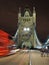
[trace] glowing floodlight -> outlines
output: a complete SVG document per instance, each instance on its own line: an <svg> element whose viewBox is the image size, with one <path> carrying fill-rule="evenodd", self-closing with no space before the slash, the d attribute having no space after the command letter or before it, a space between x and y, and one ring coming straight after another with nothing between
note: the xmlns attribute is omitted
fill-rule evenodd
<svg viewBox="0 0 49 65"><path fill-rule="evenodd" d="M27 28L24 28L24 31L27 31Z"/></svg>
<svg viewBox="0 0 49 65"><path fill-rule="evenodd" d="M30 31L30 28L27 28L27 31Z"/></svg>
<svg viewBox="0 0 49 65"><path fill-rule="evenodd" d="M30 31L30 28L24 28L24 31Z"/></svg>

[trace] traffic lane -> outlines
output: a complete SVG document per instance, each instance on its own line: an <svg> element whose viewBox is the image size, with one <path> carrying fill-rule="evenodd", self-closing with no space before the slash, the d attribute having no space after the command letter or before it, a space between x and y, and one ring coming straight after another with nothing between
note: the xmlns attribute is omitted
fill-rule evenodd
<svg viewBox="0 0 49 65"><path fill-rule="evenodd" d="M32 64L35 65L49 65L49 57L45 56L46 57L41 57L41 52L38 52L36 51L31 53L32 59Z"/></svg>
<svg viewBox="0 0 49 65"><path fill-rule="evenodd" d="M11 59L11 61L8 61L10 62L6 65L19 65L19 64L23 57L24 57L25 53L22 53L20 52L19 56L16 56L15 54L15 58Z"/></svg>
<svg viewBox="0 0 49 65"><path fill-rule="evenodd" d="M5 57L0 58L0 65L6 65L11 62L14 58L19 56L19 55L23 53L17 52L16 53L16 54Z"/></svg>
<svg viewBox="0 0 49 65"><path fill-rule="evenodd" d="M28 65L29 60L28 62L29 56L29 54L25 52L19 51L21 52L16 52L16 54L6 57L0 58L0 65Z"/></svg>
<svg viewBox="0 0 49 65"><path fill-rule="evenodd" d="M25 54L22 59L22 61L21 59L18 65L28 65L29 63L29 54L25 52Z"/></svg>

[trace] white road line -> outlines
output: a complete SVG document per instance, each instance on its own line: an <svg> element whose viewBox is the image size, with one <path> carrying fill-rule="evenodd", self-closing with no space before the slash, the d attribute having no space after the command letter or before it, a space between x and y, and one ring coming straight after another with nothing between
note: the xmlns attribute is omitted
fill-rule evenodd
<svg viewBox="0 0 49 65"><path fill-rule="evenodd" d="M32 60L31 53L31 49L29 52L29 65L32 65Z"/></svg>

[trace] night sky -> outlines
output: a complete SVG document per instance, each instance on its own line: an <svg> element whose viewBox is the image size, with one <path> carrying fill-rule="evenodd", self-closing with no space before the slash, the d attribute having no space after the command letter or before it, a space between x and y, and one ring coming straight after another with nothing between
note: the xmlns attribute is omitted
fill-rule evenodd
<svg viewBox="0 0 49 65"><path fill-rule="evenodd" d="M24 11L25 6L26 7L30 8L31 11L31 13L34 5L36 8L37 18L36 25L37 23L36 27L37 33L40 40L41 41L45 41L47 38L49 34L49 0L0 0L0 29L1 29L12 35L14 35L18 27L17 23L18 21L18 15L17 17L19 8L20 6L22 11Z"/></svg>

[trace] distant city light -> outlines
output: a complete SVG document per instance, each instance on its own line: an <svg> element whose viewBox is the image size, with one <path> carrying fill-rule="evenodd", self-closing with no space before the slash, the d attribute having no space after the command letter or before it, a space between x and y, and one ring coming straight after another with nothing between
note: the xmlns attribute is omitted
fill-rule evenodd
<svg viewBox="0 0 49 65"><path fill-rule="evenodd" d="M47 49L48 49L47 45L46 48Z"/></svg>

